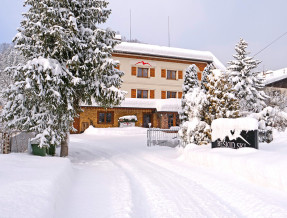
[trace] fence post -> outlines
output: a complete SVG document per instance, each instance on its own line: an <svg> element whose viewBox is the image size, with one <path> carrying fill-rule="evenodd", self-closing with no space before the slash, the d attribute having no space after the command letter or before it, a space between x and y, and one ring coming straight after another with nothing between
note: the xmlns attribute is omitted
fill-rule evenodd
<svg viewBox="0 0 287 218"><path fill-rule="evenodd" d="M3 154L9 154L11 151L10 136L10 134L6 132L4 133L3 134Z"/></svg>

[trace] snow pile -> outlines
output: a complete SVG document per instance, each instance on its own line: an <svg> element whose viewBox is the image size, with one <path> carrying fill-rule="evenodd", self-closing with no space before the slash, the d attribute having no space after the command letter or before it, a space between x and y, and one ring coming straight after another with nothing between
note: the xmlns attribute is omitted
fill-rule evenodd
<svg viewBox="0 0 287 218"><path fill-rule="evenodd" d="M265 78L265 84L268 85L268 84L276 82L287 78L287 68L283 68L285 69L281 69L276 71L270 71L268 72L264 75L263 75Z"/></svg>
<svg viewBox="0 0 287 218"><path fill-rule="evenodd" d="M72 171L71 164L68 159L52 157L41 157L24 154L10 154L8 155L0 155L0 217L16 218L21 217L37 218L44 217L55 217L55 214L61 214L62 205L66 198L70 190Z"/></svg>
<svg viewBox="0 0 287 218"><path fill-rule="evenodd" d="M243 118L238 118L234 119L224 118L217 119L213 121L211 126L212 132L212 140L215 141L218 139L223 140L227 137L231 140L233 140L239 138L240 136L241 131L250 131L257 130L258 128L258 121L255 119L250 117L247 117Z"/></svg>
<svg viewBox="0 0 287 218"><path fill-rule="evenodd" d="M287 160L286 137L286 131L283 138L276 136L277 140L271 144L260 144L260 150L249 148L236 149L222 148L211 149L210 145L199 146L191 144L184 149L183 153L179 158L179 160L221 171L235 174L254 183L268 187L276 188L287 192L287 176L286 172Z"/></svg>
<svg viewBox="0 0 287 218"><path fill-rule="evenodd" d="M135 115L126 115L128 116L123 116L119 118L119 121L122 122L134 122L138 121L137 118L137 116Z"/></svg>
<svg viewBox="0 0 287 218"><path fill-rule="evenodd" d="M130 136L131 134L134 135L140 135L147 134L147 129L145 128L138 127L120 128L94 128L93 126L89 126L89 128L85 130L84 135L117 135Z"/></svg>

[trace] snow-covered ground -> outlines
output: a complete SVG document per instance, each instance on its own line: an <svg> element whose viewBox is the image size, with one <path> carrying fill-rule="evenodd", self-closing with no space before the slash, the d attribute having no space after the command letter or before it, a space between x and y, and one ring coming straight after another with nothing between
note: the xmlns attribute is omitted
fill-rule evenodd
<svg viewBox="0 0 287 218"><path fill-rule="evenodd" d="M61 217L63 204L65 199L71 188L73 171L69 160L64 158L48 157L41 157L24 154L11 154L7 155L0 155L0 218L30 218Z"/></svg>
<svg viewBox="0 0 287 218"><path fill-rule="evenodd" d="M47 157L43 158L20 154L0 155L0 217L61 217L74 218L83 217L87 218L92 217L102 218L109 217L157 217L161 218L178 217L287 217L287 192L285 188L284 165L286 169L287 149L284 144L287 138L287 134L277 135L274 144L262 144L259 151L248 149L233 150L229 149L211 149L207 146L196 148L190 146L185 149L177 149L166 147L146 147L146 129L132 128L96 129L90 128L83 134L71 136L70 155L69 159ZM243 170L250 170L245 175ZM262 179L249 179L258 177ZM59 172L64 175L59 177ZM72 165L73 171L69 170Z"/></svg>

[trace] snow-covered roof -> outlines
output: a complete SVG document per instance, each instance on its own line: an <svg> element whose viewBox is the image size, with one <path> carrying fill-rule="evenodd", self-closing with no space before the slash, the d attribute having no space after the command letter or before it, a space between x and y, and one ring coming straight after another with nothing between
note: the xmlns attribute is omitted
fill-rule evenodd
<svg viewBox="0 0 287 218"><path fill-rule="evenodd" d="M201 51L193 50L178 48L162 46L137 43L125 42L121 42L120 44L115 47L114 52L131 54L135 54L148 55L164 57L169 58L183 59L197 61L213 62L216 68L223 69L224 71L225 67L211 52L207 51Z"/></svg>
<svg viewBox="0 0 287 218"><path fill-rule="evenodd" d="M283 68L285 69L281 69L276 71L267 71L264 75L265 79L265 83L266 85L282 80L287 78L287 68Z"/></svg>
<svg viewBox="0 0 287 218"><path fill-rule="evenodd" d="M181 106L181 99L148 99L130 98L126 98L119 106L115 106L115 108L140 108L155 109L159 112L177 112L180 110ZM81 104L81 106L91 106L98 107L98 103L97 105L94 101L92 104L93 105Z"/></svg>

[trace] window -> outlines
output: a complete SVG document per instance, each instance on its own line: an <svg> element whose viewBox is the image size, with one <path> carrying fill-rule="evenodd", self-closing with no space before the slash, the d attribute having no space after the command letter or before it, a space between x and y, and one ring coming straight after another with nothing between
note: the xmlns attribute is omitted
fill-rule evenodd
<svg viewBox="0 0 287 218"><path fill-rule="evenodd" d="M177 80L176 79L176 71L172 70L167 70L167 79Z"/></svg>
<svg viewBox="0 0 287 218"><path fill-rule="evenodd" d="M137 71L137 77L141 77L148 78L148 68L141 68L139 67Z"/></svg>
<svg viewBox="0 0 287 218"><path fill-rule="evenodd" d="M179 115L176 113L169 113L167 114L168 118L168 128L170 128L172 126L179 126L180 124Z"/></svg>
<svg viewBox="0 0 287 218"><path fill-rule="evenodd" d="M169 127L174 126L174 114L168 114L168 128L171 128Z"/></svg>
<svg viewBox="0 0 287 218"><path fill-rule="evenodd" d="M113 112L98 112L98 124L113 124Z"/></svg>
<svg viewBox="0 0 287 218"><path fill-rule="evenodd" d="M148 90L137 90L137 98L148 98Z"/></svg>
<svg viewBox="0 0 287 218"><path fill-rule="evenodd" d="M167 98L176 98L176 92L173 92L167 91Z"/></svg>

